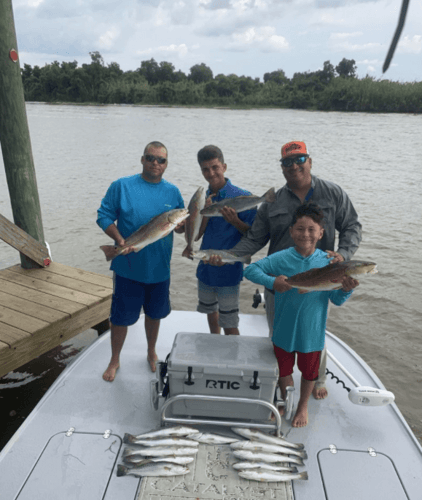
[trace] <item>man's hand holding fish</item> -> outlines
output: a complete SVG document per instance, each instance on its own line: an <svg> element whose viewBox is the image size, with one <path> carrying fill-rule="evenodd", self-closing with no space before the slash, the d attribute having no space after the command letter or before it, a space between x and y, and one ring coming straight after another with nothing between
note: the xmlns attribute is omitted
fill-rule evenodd
<svg viewBox="0 0 422 500"><path fill-rule="evenodd" d="M334 251L328 250L326 250L327 256L327 258L331 259L329 264L333 264L337 262L342 262L345 260L343 256L339 253Z"/></svg>

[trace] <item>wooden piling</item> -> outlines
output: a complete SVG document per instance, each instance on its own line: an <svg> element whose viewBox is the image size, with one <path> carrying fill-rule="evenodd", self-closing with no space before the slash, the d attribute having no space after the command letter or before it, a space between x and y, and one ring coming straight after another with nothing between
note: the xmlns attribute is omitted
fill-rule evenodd
<svg viewBox="0 0 422 500"><path fill-rule="evenodd" d="M12 209L15 224L35 239L44 245L44 237L41 213L27 118L23 90L12 5L11 0L0 0L0 139ZM29 268L40 267L35 262L21 253L21 264L23 268Z"/></svg>

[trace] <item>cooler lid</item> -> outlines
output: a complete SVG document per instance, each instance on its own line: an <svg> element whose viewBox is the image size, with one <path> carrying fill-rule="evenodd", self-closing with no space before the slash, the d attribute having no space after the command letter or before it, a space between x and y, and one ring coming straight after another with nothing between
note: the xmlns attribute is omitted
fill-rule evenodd
<svg viewBox="0 0 422 500"><path fill-rule="evenodd" d="M322 450L318 453L318 460L323 481L327 500L372 500L376 499L389 500L409 500L393 462L389 457L370 448L366 451L340 450L333 447Z"/></svg>
<svg viewBox="0 0 422 500"><path fill-rule="evenodd" d="M278 365L274 352L272 342L269 337L239 336L230 335L228 336L205 333L192 333L180 332L176 334L168 362L168 369L175 371L186 371L186 367L191 366L194 372L201 371L213 373L217 370L229 374L238 374L242 371L248 374L258 370L260 376L266 376L271 377L278 376Z"/></svg>
<svg viewBox="0 0 422 500"><path fill-rule="evenodd" d="M100 500L104 498L122 443L119 436L111 435L106 439L103 434L79 433L69 431L54 435L49 440L35 464L17 497L17 500L47 500L51 499L82 500Z"/></svg>

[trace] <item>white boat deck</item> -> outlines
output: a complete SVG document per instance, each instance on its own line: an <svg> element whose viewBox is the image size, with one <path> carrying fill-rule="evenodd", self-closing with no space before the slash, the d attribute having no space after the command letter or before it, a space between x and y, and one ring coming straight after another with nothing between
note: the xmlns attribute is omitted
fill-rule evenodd
<svg viewBox="0 0 422 500"><path fill-rule="evenodd" d="M125 433L138 434L160 426L160 413L152 409L150 402L150 381L156 377L150 372L146 359L146 341L142 319L130 329L121 357L121 367L113 384L104 382L101 377L110 357L109 333L102 335L65 370L0 454L0 500L50 499L105 500L170 500L174 498L228 500L293 498L297 500L328 500L420 499L422 488L422 449L395 405L383 407L364 407L351 404L343 387L328 377L327 385L329 397L322 401L310 400L310 423L306 428L294 429L284 420L282 430L289 441L304 443L309 458L299 470L308 472L309 480L290 483L258 483L242 479L232 480L230 465L234 461L227 447L201 447L194 472L183 478L156 478L146 481L131 476L117 477L116 470L123 449L122 440ZM179 332L208 332L206 316L190 312L173 312L162 322L157 348L161 360L170 352L175 334ZM327 334L327 347L361 385L384 388L378 378L356 354L334 336ZM268 329L263 315L241 315L241 335L268 336ZM351 388L353 383L329 360L328 369L333 372ZM218 458L220 466L209 474L209 463L215 464ZM64 434L71 428L75 429L71 440ZM230 431L221 427L213 431L223 434ZM299 374L295 372L295 386L299 388ZM103 435L108 429L112 435L106 440ZM330 451L330 445L336 446L337 454ZM374 448L376 457L367 451ZM229 465L229 470L224 470L224 464Z"/></svg>

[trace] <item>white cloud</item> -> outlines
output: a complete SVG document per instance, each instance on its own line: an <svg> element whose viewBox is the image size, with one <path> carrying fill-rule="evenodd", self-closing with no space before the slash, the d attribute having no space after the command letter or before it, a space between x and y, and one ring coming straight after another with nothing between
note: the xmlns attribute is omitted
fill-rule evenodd
<svg viewBox="0 0 422 500"><path fill-rule="evenodd" d="M120 30L116 27L112 27L111 29L107 31L99 37L97 44L98 48L100 49L104 49L108 50L112 48L114 44L116 39L118 38L120 34Z"/></svg>
<svg viewBox="0 0 422 500"><path fill-rule="evenodd" d="M409 53L419 54L422 50L422 36L420 35L416 35L411 38L407 36L406 36L399 42L398 47L398 51L402 52Z"/></svg>
<svg viewBox="0 0 422 500"><path fill-rule="evenodd" d="M44 0L28 0L28 6L31 7L37 8L38 6L44 2Z"/></svg>
<svg viewBox="0 0 422 500"><path fill-rule="evenodd" d="M330 35L330 39L335 40L343 40L349 38L357 37L363 35L363 33L361 32L354 32L352 33L331 33Z"/></svg>
<svg viewBox="0 0 422 500"><path fill-rule="evenodd" d="M385 45L378 43L371 42L367 43L357 44L353 44L346 40L347 41L336 43L331 43L331 48L337 52L348 52L346 53L361 52L367 51L370 53L378 53L385 50Z"/></svg>
<svg viewBox="0 0 422 500"><path fill-rule="evenodd" d="M137 55L154 55L158 54L163 57L171 55L176 55L180 58L184 58L188 52L188 48L185 43L178 45L172 44L168 46L162 46L154 48L150 48L145 50L141 50L136 52Z"/></svg>
<svg viewBox="0 0 422 500"><path fill-rule="evenodd" d="M259 28L251 27L240 33L236 33L232 35L232 41L228 48L230 50L247 50L252 47L264 52L283 52L289 50L289 44L284 36L277 35L274 27L267 26Z"/></svg>

